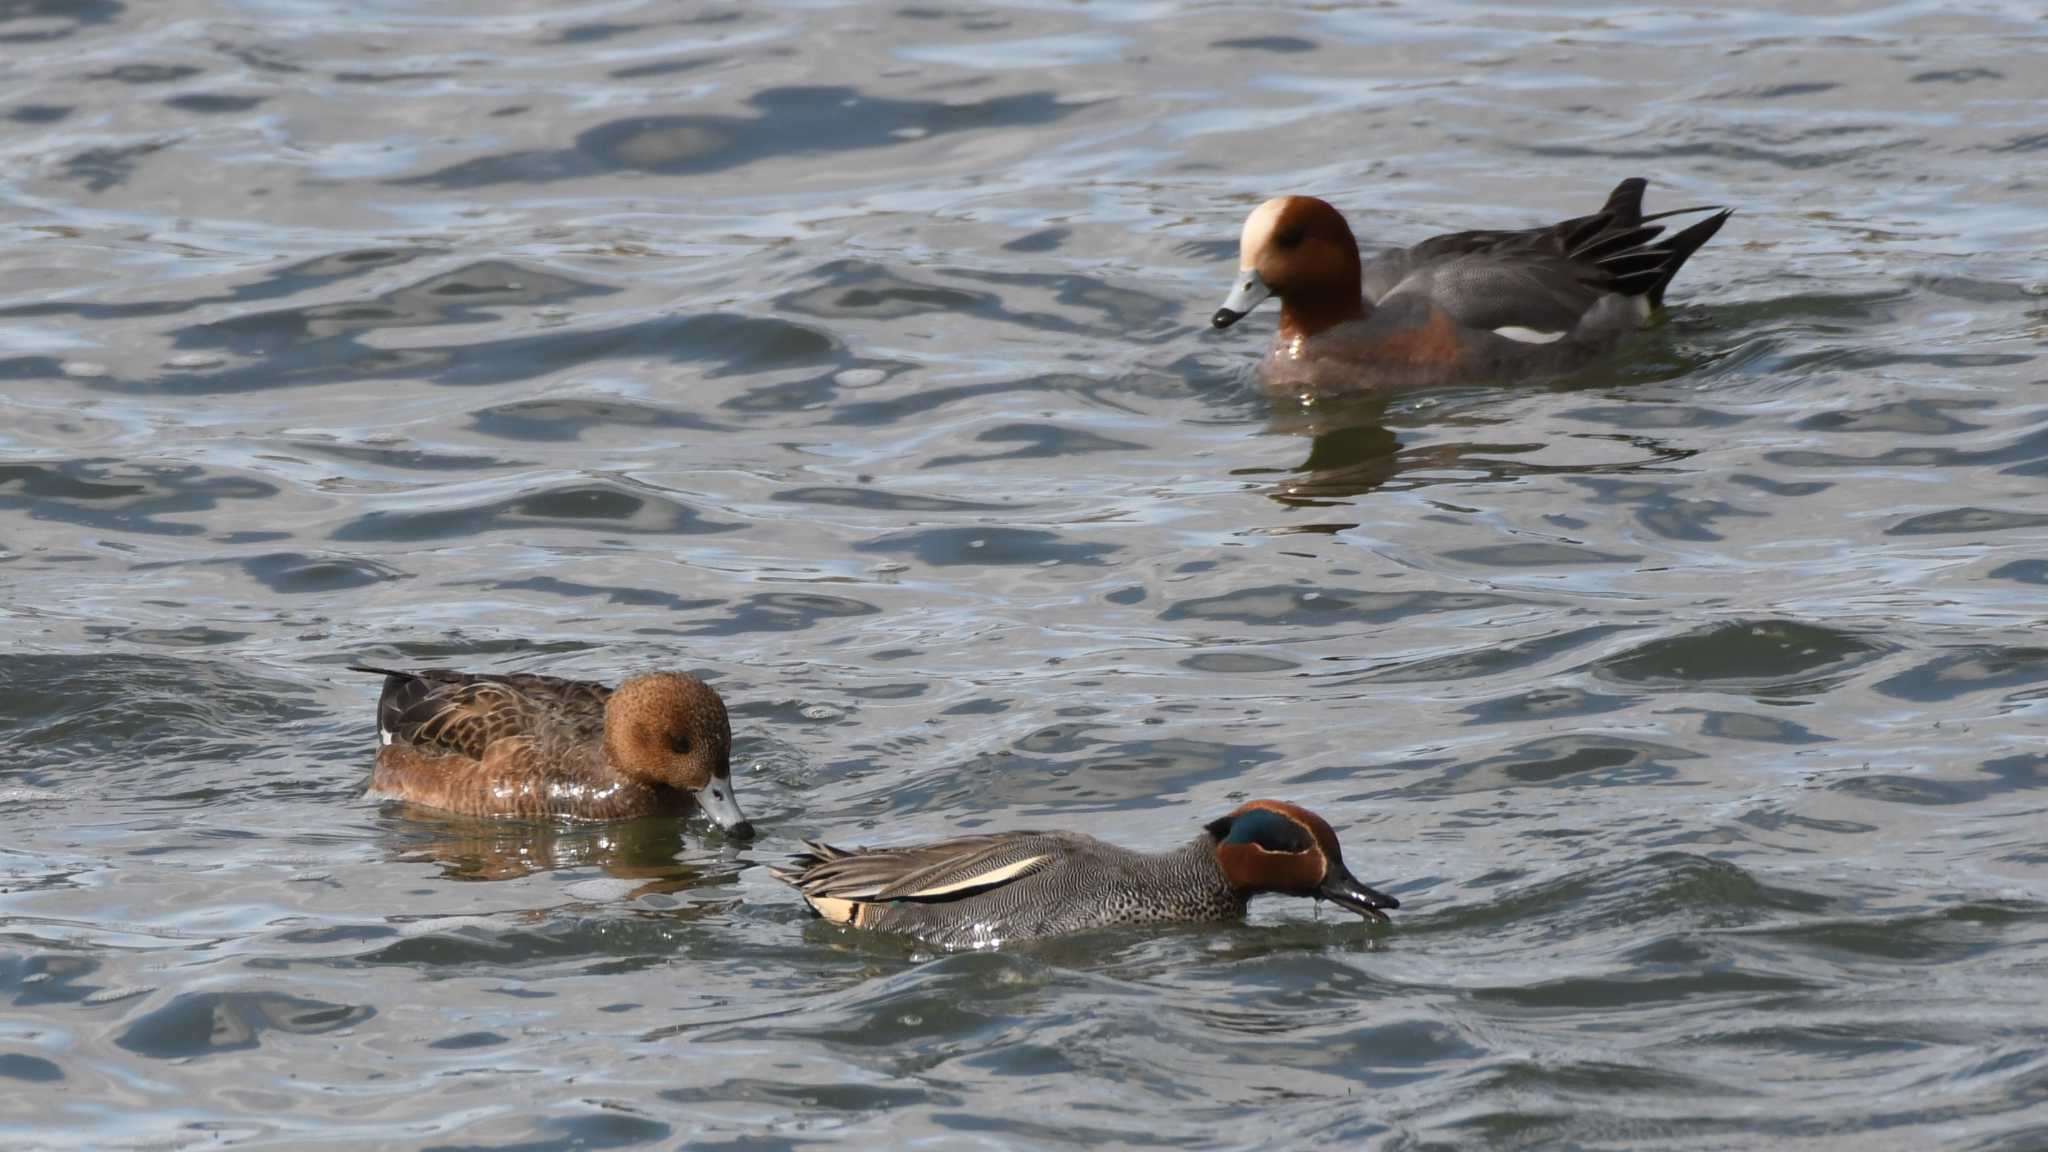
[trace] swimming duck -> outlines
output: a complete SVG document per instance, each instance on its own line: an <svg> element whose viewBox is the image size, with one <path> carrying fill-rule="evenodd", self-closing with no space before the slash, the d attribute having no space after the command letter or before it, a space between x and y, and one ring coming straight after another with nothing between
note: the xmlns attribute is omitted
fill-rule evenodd
<svg viewBox="0 0 2048 1152"><path fill-rule="evenodd" d="M375 794L468 815L603 821L699 809L734 838L751 838L754 829L737 804L731 779L729 718L723 701L711 687L687 673L659 672L633 676L614 689L600 683L526 674L482 675L439 669L409 671L354 665L349 669L385 676L378 712L380 743L369 788Z"/></svg>
<svg viewBox="0 0 2048 1152"><path fill-rule="evenodd" d="M911 936L943 949L990 948L1012 942L1119 924L1233 920L1242 916L1252 895L1271 892L1324 899L1383 923L1400 902L1359 882L1344 866L1336 834L1322 818L1299 806L1276 800L1254 800L1211 822L1188 845L1160 854L1139 853L1075 832L1017 831L890 848L842 849L811 840L787 868L771 869L772 875L796 888L815 913L832 923Z"/></svg>
<svg viewBox="0 0 2048 1152"><path fill-rule="evenodd" d="M1617 186L1599 212L1528 230L1472 231L1443 235L1363 261L1343 214L1323 200L1300 195L1267 200L1252 211L1240 234L1240 277L1211 324L1227 329L1269 296L1280 298L1281 314L1274 345L1259 372L1268 389L1286 392L1373 391L1532 376L1567 372L1610 348L1652 314L1685 260L1719 230L1733 210L1704 206L1643 215L1641 205L1646 180L1631 177ZM1697 211L1713 214L1654 244L1664 227L1650 222Z"/></svg>

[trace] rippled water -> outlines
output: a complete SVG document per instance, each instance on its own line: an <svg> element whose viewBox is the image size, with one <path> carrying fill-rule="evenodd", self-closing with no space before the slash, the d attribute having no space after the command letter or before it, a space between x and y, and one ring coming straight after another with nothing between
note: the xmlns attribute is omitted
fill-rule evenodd
<svg viewBox="0 0 2048 1152"><path fill-rule="evenodd" d="M1156 2L870 5L127 3L17 0L0 6L0 561L6 637L0 689L0 1143L10 1147L1163 1147L2038 1148L2048 1143L2048 849L2043 843L2048 474L2044 27L2038 5L1601 6L1470 3L1279 7ZM1245 378L1273 318L1209 333L1246 207L1279 190L1328 195L1374 243L1583 213L1628 174L1651 177L1651 208L1726 202L1740 211L1673 288L1673 317L1615 361L1558 386L1441 392L1380 405L1270 406ZM857 842L1044 824L1165 848L1249 794L1296 798L1331 818L1360 877L1404 901L1392 928L1270 900L1244 926L1108 934L942 958L819 925L762 869L808 835ZM363 658L598 676L673 664L712 678L734 708L741 790L764 836L744 847L669 820L580 828L462 822L365 802L377 683L341 668Z"/></svg>

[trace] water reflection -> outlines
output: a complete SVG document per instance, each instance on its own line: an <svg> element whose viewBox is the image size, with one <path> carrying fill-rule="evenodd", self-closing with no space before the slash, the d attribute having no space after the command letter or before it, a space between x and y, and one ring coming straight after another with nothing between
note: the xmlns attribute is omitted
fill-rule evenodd
<svg viewBox="0 0 2048 1152"><path fill-rule="evenodd" d="M1478 430L1505 427L1510 420L1489 410L1503 399L1501 390L1486 389L1415 396L1341 398L1306 404L1287 399L1273 402L1268 431L1309 440L1308 455L1265 491L1272 500L1290 506L1313 507L1341 504L1388 486L1411 488L1431 484L1514 479L1540 475L1592 476L1659 472L1697 451L1667 436L1638 431L1557 433L1548 438L1479 438ZM1589 416L1606 427L1694 428L1721 424L1700 410L1645 404L1560 416ZM1545 463L1540 454L1558 451L1567 435L1573 442L1596 441L1622 446L1629 454L1617 460L1609 448L1582 462ZM1702 517L1742 513L1723 505L1697 511ZM1638 412L1648 413L1623 422L1605 418L1616 412ZM1269 469L1237 469L1233 475L1268 475Z"/></svg>
<svg viewBox="0 0 2048 1152"><path fill-rule="evenodd" d="M684 822L673 818L652 818L592 825L483 820L395 802L384 805L391 818L383 822L389 856L396 861L434 862L450 880L499 881L575 868L595 868L612 879L632 882L618 887L616 899L627 902L649 894L669 894L706 883L707 869L680 861L687 845Z"/></svg>
<svg viewBox="0 0 2048 1152"><path fill-rule="evenodd" d="M1291 470L1292 475L1274 485L1268 495L1281 504L1300 506L1325 506L1376 490L1402 472L1399 437L1380 421L1384 405L1373 406L1381 410L1350 414L1350 420L1331 421L1321 416L1298 415L1275 417L1274 430L1306 437L1311 441L1307 457Z"/></svg>

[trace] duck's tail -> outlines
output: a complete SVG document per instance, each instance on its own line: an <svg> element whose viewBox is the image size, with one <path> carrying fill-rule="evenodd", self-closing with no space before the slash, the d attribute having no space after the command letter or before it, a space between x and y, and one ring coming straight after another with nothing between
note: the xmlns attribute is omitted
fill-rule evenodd
<svg viewBox="0 0 2048 1152"><path fill-rule="evenodd" d="M380 744L387 745L394 743L401 730L404 715L408 708L417 703L427 695L431 686L417 672L366 665L347 665L347 670L385 676L378 704L378 717Z"/></svg>
<svg viewBox="0 0 2048 1152"><path fill-rule="evenodd" d="M1714 236L1733 213L1733 208L1721 208L1712 215L1651 246L1650 251L1663 254L1663 260L1658 266L1658 275L1644 293L1653 308L1661 307L1665 290L1688 258Z"/></svg>
<svg viewBox="0 0 2048 1152"><path fill-rule="evenodd" d="M1595 264L1613 278L1611 289L1627 297L1643 297L1652 309L1661 306L1665 290L1688 258L1716 234L1734 210L1716 205L1686 207L1645 215L1640 208L1647 181L1633 176L1616 185L1599 214L1568 223L1574 226L1565 235L1565 248L1570 260ZM1701 212L1713 213L1677 233L1650 244L1664 229L1654 221Z"/></svg>
<svg viewBox="0 0 2048 1152"><path fill-rule="evenodd" d="M1647 187L1647 179L1639 177L1632 177L1622 180L1609 195L1599 215L1611 217L1611 227L1633 228L1643 222L1641 207L1642 198Z"/></svg>

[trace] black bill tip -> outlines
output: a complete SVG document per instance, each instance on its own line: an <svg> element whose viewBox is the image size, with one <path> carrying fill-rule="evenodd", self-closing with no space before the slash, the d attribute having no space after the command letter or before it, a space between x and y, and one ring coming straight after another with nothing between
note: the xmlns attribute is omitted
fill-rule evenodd
<svg viewBox="0 0 2048 1152"><path fill-rule="evenodd" d="M1384 923L1391 922L1385 910L1398 910L1401 903L1395 898L1367 886L1346 874L1329 877L1318 891L1317 895L1366 918Z"/></svg>
<svg viewBox="0 0 2048 1152"><path fill-rule="evenodd" d="M1220 308L1213 316L1211 322L1213 327L1219 330L1228 328L1243 317L1246 313L1234 311L1228 308Z"/></svg>

